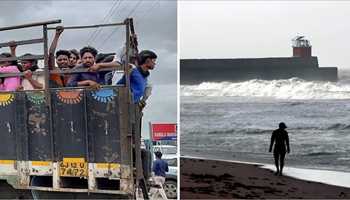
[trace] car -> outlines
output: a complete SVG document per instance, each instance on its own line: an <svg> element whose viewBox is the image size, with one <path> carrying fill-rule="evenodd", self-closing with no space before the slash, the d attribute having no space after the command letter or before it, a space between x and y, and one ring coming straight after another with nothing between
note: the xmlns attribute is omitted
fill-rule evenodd
<svg viewBox="0 0 350 200"><path fill-rule="evenodd" d="M157 152L158 151L162 152L163 156L166 155L175 155L176 157L177 153L177 146L171 145L153 145L153 152Z"/></svg>
<svg viewBox="0 0 350 200"><path fill-rule="evenodd" d="M176 199L177 197L177 174L178 170L177 161L177 157L172 155L165 155L164 157L163 155L163 160L167 161L168 163L169 168L169 172L166 173L166 178L164 188L166 194L169 199Z"/></svg>

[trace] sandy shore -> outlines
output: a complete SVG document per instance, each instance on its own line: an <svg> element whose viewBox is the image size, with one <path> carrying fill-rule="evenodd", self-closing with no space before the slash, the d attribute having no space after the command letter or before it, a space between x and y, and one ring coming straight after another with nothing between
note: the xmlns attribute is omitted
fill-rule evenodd
<svg viewBox="0 0 350 200"><path fill-rule="evenodd" d="M269 199L278 198L278 199L285 198L294 199L298 198L321 199L350 199L350 188L340 187L314 182L301 180L285 176L276 176L271 170L259 168L259 165L220 161L209 160L190 158L180 158L180 169L181 177L180 190L181 199L196 199L200 198L209 199L237 198L241 199L250 198L265 198Z"/></svg>

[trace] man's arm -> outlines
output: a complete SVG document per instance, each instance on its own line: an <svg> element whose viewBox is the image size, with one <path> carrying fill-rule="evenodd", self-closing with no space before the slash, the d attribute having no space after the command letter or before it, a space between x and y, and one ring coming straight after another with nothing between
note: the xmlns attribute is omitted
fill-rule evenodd
<svg viewBox="0 0 350 200"><path fill-rule="evenodd" d="M92 86L98 84L97 82L90 80L83 80L85 81L81 81L77 82L77 86Z"/></svg>
<svg viewBox="0 0 350 200"><path fill-rule="evenodd" d="M43 84L39 82L36 80L32 79L28 79L31 84L32 85L34 89L43 89Z"/></svg>
<svg viewBox="0 0 350 200"><path fill-rule="evenodd" d="M167 161L166 163L165 161L166 167L165 171L168 172L169 172L169 169Z"/></svg>
<svg viewBox="0 0 350 200"><path fill-rule="evenodd" d="M81 82L80 77L80 75L79 74L75 74L71 76L68 82L67 86L70 87L84 86L88 86L95 90L99 89L101 87L97 82L90 80L82 80Z"/></svg>
<svg viewBox="0 0 350 200"><path fill-rule="evenodd" d="M274 141L274 131L271 136L270 147L269 148L269 152L273 151L272 150L273 145Z"/></svg>
<svg viewBox="0 0 350 200"><path fill-rule="evenodd" d="M132 93L133 101L133 103L139 103L141 98L144 94L144 89L142 87L143 82L135 75L134 70L138 70L134 68L135 69L131 71L130 76L130 85ZM126 82L125 78L125 75L123 75L123 77L116 83L119 84L124 84L124 86Z"/></svg>
<svg viewBox="0 0 350 200"><path fill-rule="evenodd" d="M106 63L97 63L89 68L89 71L93 71L94 72L98 71L102 69L108 68L112 68L122 66L117 62L110 62Z"/></svg>
<svg viewBox="0 0 350 200"><path fill-rule="evenodd" d="M144 94L144 90L145 88L143 86L144 82L137 75L136 76L134 71L133 70L130 74L130 86L132 91L133 97L133 102L135 103L139 103L141 99L141 98ZM137 70L136 68L135 70Z"/></svg>
<svg viewBox="0 0 350 200"><path fill-rule="evenodd" d="M286 132L286 142L287 148L287 152L290 153L289 139L288 132Z"/></svg>
<svg viewBox="0 0 350 200"><path fill-rule="evenodd" d="M15 57L16 57L16 53L17 43L16 45L15 41L10 41L9 44L10 49L11 53L12 56Z"/></svg>
<svg viewBox="0 0 350 200"><path fill-rule="evenodd" d="M70 87L76 87L78 84L79 79L80 81L80 74L72 74L69 78L67 82L67 86Z"/></svg>
<svg viewBox="0 0 350 200"><path fill-rule="evenodd" d="M38 81L34 79L33 80L32 73L30 70L28 70L24 72L24 76L30 83L33 87L35 89L43 89L43 84Z"/></svg>
<svg viewBox="0 0 350 200"><path fill-rule="evenodd" d="M50 46L49 53L49 68L50 70L54 68L55 64L55 55L54 55L56 50L58 41L60 36L62 33L64 29L62 26L57 26L56 29L55 35L52 42Z"/></svg>

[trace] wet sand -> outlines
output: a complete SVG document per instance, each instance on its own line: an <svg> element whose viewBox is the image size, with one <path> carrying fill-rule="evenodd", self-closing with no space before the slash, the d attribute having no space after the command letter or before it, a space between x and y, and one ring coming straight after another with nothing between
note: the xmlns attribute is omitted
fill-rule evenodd
<svg viewBox="0 0 350 200"><path fill-rule="evenodd" d="M285 176L276 176L273 171L266 169L259 168L259 165L220 161L191 158L181 158L180 161L180 199L243 199L249 198L278 199L286 198L293 199L303 198L314 199L350 199L350 188L341 187L297 179Z"/></svg>

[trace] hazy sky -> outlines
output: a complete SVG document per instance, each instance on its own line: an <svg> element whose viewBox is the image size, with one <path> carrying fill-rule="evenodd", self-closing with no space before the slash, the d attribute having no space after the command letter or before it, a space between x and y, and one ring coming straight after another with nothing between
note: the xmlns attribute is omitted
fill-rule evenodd
<svg viewBox="0 0 350 200"><path fill-rule="evenodd" d="M320 66L334 66L350 69L350 60L348 59L350 54L350 23L348 22L350 10L350 2L346 1L333 2L321 1L293 1L289 2L281 1L249 1L245 2L235 1L180 1L178 6L179 11L180 53L180 58L241 58L252 57L287 57L292 55L291 41L297 34L306 36L310 41L313 47L313 55L318 56Z"/></svg>
<svg viewBox="0 0 350 200"><path fill-rule="evenodd" d="M88 25L102 23L121 22L127 17L134 17L135 28L139 41L139 49L150 49L155 51L158 55L158 59L156 69L152 71L149 80L154 86L153 94L149 101L145 111L144 124L144 130L148 132L148 121L169 122L176 122L177 96L176 98L177 48L177 5L175 1L147 0L139 0L129 1L125 0L107 1L24 1L8 1L0 0L0 27L57 19L62 19L62 25L66 26L77 25ZM125 33L122 29L118 30L115 28L104 28L96 32L96 29L74 30L64 30L57 49L69 49L74 48L79 49L88 44L95 47L102 52L116 52L122 46L125 41ZM12 40L23 40L43 37L41 28L30 28L17 31L10 31L0 32L0 42L6 42ZM17 47L19 55L28 52L42 54L42 44L38 45L27 45ZM53 32L49 32L49 42L51 42ZM0 52L8 51L8 48L1 48Z"/></svg>

